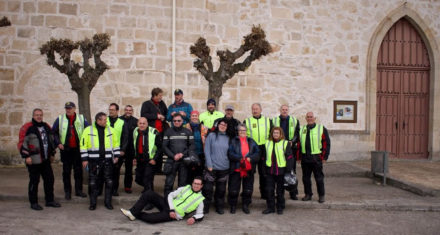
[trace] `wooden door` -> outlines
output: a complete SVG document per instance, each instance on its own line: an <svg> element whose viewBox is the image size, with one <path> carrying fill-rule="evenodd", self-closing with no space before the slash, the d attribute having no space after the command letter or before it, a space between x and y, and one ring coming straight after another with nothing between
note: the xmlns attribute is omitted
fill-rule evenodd
<svg viewBox="0 0 440 235"><path fill-rule="evenodd" d="M430 63L426 47L422 39L410 22L403 18L396 22L385 36L378 54L377 75L377 96L376 139L376 150L386 151L390 152L390 157L403 158L428 158L429 109L429 83Z"/></svg>

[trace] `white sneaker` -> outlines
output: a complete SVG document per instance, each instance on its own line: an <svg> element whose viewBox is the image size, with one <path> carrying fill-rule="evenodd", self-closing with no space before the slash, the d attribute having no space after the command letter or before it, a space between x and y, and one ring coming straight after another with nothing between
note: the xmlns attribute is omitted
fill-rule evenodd
<svg viewBox="0 0 440 235"><path fill-rule="evenodd" d="M120 209L123 214L129 218L129 220L134 221L136 219L130 211L131 210L127 210L122 208Z"/></svg>

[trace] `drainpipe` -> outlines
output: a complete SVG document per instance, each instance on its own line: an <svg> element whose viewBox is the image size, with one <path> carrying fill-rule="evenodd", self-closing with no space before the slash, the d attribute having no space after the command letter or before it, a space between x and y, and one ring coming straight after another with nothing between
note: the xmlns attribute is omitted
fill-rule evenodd
<svg viewBox="0 0 440 235"><path fill-rule="evenodd" d="M173 93L176 88L175 89L176 76L175 78L176 72L176 47L176 22L176 0L173 0L172 13L172 85L170 95L170 103L172 103L173 99Z"/></svg>

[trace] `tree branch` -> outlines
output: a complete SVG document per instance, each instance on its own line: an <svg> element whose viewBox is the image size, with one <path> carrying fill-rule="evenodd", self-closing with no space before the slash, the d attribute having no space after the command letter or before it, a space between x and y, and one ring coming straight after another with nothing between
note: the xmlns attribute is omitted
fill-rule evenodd
<svg viewBox="0 0 440 235"><path fill-rule="evenodd" d="M206 45L206 41L204 38L200 37L194 45L190 47L190 53L199 58L193 62L193 66L209 81L212 81L213 69L213 67L210 54L210 48Z"/></svg>

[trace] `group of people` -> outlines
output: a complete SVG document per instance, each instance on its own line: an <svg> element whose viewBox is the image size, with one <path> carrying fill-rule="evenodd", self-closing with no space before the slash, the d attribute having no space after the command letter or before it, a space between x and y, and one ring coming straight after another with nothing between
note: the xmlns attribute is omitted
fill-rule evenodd
<svg viewBox="0 0 440 235"><path fill-rule="evenodd" d="M136 165L134 181L143 187L142 195L130 210L120 209L131 220L138 219L151 223L182 219L186 214L196 211L194 215L187 220L188 225L203 219L203 215L208 213L212 200L217 214L224 214L226 192L231 214L236 213L240 191L242 200L242 211L249 215L254 183L254 174L258 169L261 198L266 200L267 207L262 214L276 213L282 214L285 207L285 176L296 174L296 162L301 160L305 196L301 200L306 201L312 200L311 174L314 173L320 204L325 201L323 165L330 153L330 140L327 130L323 125L315 123L316 119L312 111L306 114L307 124L301 127L298 120L289 114L289 107L285 105L280 106L280 115L271 119L262 115L262 106L256 102L252 106L252 116L241 122L234 118L234 106L226 105L225 114L216 110L216 101L212 99L207 100L207 111L200 113L193 109L191 105L183 100L183 91L179 89L174 91L175 101L168 108L162 100L163 92L161 88L154 88L151 93L151 99L143 102L139 119L133 117L133 106L125 105L124 115L118 117L119 107L115 102L109 105L109 114L101 112L96 114L94 122L90 124L81 114L77 114L74 102L65 103L65 112L56 119L52 127L43 121L43 110L34 108L32 120L21 127L18 148L29 170L29 198L32 209L40 210L44 209L38 204L37 193L40 174L44 179L46 206L61 207L54 199L53 190L54 178L51 166L56 148L60 149L63 172L65 199L70 201L72 194L71 173L73 168L75 197L87 197L82 186L82 168L89 172L89 186L90 210L95 210L97 205L97 197L104 192L104 204L107 209L113 209L111 197L119 195L119 182L121 165L125 163L124 191L132 194L132 168ZM160 172L166 175L163 196L154 191L154 175ZM297 201L297 184L290 188L290 198ZM143 212L155 207L160 210L156 213ZM177 176L177 190L173 191Z"/></svg>

